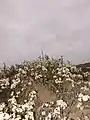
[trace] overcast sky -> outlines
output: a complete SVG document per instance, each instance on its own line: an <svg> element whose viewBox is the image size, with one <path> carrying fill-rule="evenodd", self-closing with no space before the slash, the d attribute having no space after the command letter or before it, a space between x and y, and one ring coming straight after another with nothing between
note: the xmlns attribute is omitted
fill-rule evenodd
<svg viewBox="0 0 90 120"><path fill-rule="evenodd" d="M81 63L85 62L90 61L90 0L0 0L0 65L4 62L8 63L6 64L18 63L24 60L33 59L37 58L40 54L41 50L45 51L48 55L53 56L55 56L64 55L65 59L69 60L73 63Z"/></svg>

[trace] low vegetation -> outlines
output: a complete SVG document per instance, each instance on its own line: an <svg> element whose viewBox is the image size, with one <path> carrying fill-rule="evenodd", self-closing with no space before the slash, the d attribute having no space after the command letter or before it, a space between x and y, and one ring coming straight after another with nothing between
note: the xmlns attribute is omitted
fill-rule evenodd
<svg viewBox="0 0 90 120"><path fill-rule="evenodd" d="M0 120L90 120L90 73L87 71L83 71L81 67L76 67L78 66L72 65L69 61L65 63L62 56L61 55L60 59L48 58L50 57L46 55L43 57L40 56L37 60L30 62L32 61L25 61L19 65L13 65L9 67L7 67L4 63L4 67L0 69Z"/></svg>

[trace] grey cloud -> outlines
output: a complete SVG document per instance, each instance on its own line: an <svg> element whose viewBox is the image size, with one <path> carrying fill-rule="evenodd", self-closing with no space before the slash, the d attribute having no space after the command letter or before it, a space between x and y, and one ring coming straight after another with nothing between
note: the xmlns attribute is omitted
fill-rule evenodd
<svg viewBox="0 0 90 120"><path fill-rule="evenodd" d="M90 39L89 41L90 35L90 16L89 18L90 10L90 0L42 0L37 0L39 1L33 0L18 0L20 1L12 0L0 0L0 63L4 62L4 60L7 64L19 62L23 61L25 59L34 59L39 55L41 50L43 50L47 53L52 56L56 56L63 55L65 56L65 59L69 59L74 63L78 63L88 61L90 60L89 52L90 54L90 49L89 44L90 46Z"/></svg>

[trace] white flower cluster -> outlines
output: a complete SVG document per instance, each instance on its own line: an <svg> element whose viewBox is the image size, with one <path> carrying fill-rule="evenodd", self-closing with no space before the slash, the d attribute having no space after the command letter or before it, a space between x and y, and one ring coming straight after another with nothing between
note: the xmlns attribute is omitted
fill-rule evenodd
<svg viewBox="0 0 90 120"><path fill-rule="evenodd" d="M5 107L5 103L3 102L4 103L0 103L0 120L9 120L10 117L8 113L4 112L1 111L3 111Z"/></svg>
<svg viewBox="0 0 90 120"><path fill-rule="evenodd" d="M56 103L57 106L59 106L63 109L64 109L68 106L67 105L63 100L57 100Z"/></svg>
<svg viewBox="0 0 90 120"><path fill-rule="evenodd" d="M62 113L62 111L64 111L67 107L66 101L65 103L63 100L58 100L54 102L44 103L39 109L39 113L40 115L38 119L52 120L53 118L54 120L58 119L67 120L64 118L68 118L65 116L63 118L61 117Z"/></svg>
<svg viewBox="0 0 90 120"><path fill-rule="evenodd" d="M2 102L0 105L0 113L2 111L5 106L4 102L3 104Z"/></svg>
<svg viewBox="0 0 90 120"><path fill-rule="evenodd" d="M55 83L58 84L62 83L62 81L60 77L58 78L60 79L55 79Z"/></svg>
<svg viewBox="0 0 90 120"><path fill-rule="evenodd" d="M41 74L37 75L36 73L35 80L42 78L42 75Z"/></svg>
<svg viewBox="0 0 90 120"><path fill-rule="evenodd" d="M20 78L16 78L18 79L13 79L12 81L13 83L11 85L11 89L15 88L18 83L20 83Z"/></svg>
<svg viewBox="0 0 90 120"><path fill-rule="evenodd" d="M19 67L19 72L23 73L21 74L25 74L28 73L24 70L20 68ZM25 66L24 69L26 69Z"/></svg>
<svg viewBox="0 0 90 120"><path fill-rule="evenodd" d="M84 75L84 77L88 77L89 73L90 72L85 72Z"/></svg>
<svg viewBox="0 0 90 120"><path fill-rule="evenodd" d="M26 120L31 119L29 120L34 120L34 116L33 111L35 104L34 100L37 96L35 91L31 91L30 94L30 100L29 101L25 100L24 99L25 104L21 105L22 104L17 104L17 102L15 98L15 96L14 96L10 99L8 101L9 107L11 108L9 108L12 112L13 113L9 115L8 113L4 112L1 111L5 108L5 104L4 103L0 104L0 120L5 120L3 119L8 120L10 120L15 119L13 120L18 120L23 119L21 120ZM25 114L24 118L22 119L21 115L24 114Z"/></svg>
<svg viewBox="0 0 90 120"><path fill-rule="evenodd" d="M73 88L75 85L76 84L81 84L81 81L86 78L83 77L85 77L90 74L87 72L83 73L81 69L76 67L76 66L71 65L59 66L58 61L50 60L51 61L46 60L42 61L35 61L31 66L31 77L32 75L35 79L36 80L40 82L40 78L42 82L42 78L43 80L43 82L47 84L48 83L49 85L49 81L53 83L54 87L55 85L59 85L62 84L65 80L70 82Z"/></svg>
<svg viewBox="0 0 90 120"><path fill-rule="evenodd" d="M90 96L88 95L83 95L81 92L78 96L78 101L81 101L79 102L84 101L85 101L85 102L89 100L90 98Z"/></svg>
<svg viewBox="0 0 90 120"><path fill-rule="evenodd" d="M7 79L0 79L0 83L1 89L3 89L7 88L8 85L9 87L9 78L5 78Z"/></svg>
<svg viewBox="0 0 90 120"><path fill-rule="evenodd" d="M12 117L7 113L0 112L0 120L13 120L9 118ZM19 119L18 118L18 120L19 120Z"/></svg>
<svg viewBox="0 0 90 120"><path fill-rule="evenodd" d="M74 87L75 81L74 82L76 75L77 74L72 74L70 69L66 67L61 67L63 68L59 68L55 69L59 72L55 73L57 74L53 76L53 79L55 79L55 84L58 84L56 85L61 84L66 81L70 82L72 85L72 87ZM75 68L77 67L74 67L75 71L76 69ZM72 70L72 67L71 68ZM79 77L79 76L78 75L78 77Z"/></svg>
<svg viewBox="0 0 90 120"><path fill-rule="evenodd" d="M89 91L89 88L86 86L82 87L81 86L81 90L85 91Z"/></svg>
<svg viewBox="0 0 90 120"><path fill-rule="evenodd" d="M42 66L42 70L45 71L46 71L48 70L44 67L46 66Z"/></svg>
<svg viewBox="0 0 90 120"><path fill-rule="evenodd" d="M79 101L77 105L77 109L78 107L81 111L82 110L84 109L83 102L88 102L86 101L90 100L90 96L89 95L85 95L81 93L78 95L78 101Z"/></svg>

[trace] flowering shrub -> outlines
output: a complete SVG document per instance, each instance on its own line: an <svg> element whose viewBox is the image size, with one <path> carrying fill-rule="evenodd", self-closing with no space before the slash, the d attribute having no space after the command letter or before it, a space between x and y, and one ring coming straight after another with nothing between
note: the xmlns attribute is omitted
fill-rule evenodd
<svg viewBox="0 0 90 120"><path fill-rule="evenodd" d="M4 68L0 68L0 120L72 120L72 117L75 112L80 111L81 111L77 119L74 115L73 119L88 120L90 119L90 83L88 77L90 74L88 71L84 72L81 68L77 68L75 65L67 64L64 63L63 58L61 60L63 61L61 61L57 59L50 59L50 58L46 56L45 58L41 59L41 58L37 60L32 62L28 61L24 61L22 64L18 65L13 65L10 67L6 67L4 64ZM38 90L36 90L35 85L42 85L47 89L52 92L56 95L56 99L54 101L48 102L43 102L40 98L38 92ZM89 112L85 113L83 109L88 109L87 111ZM82 118L82 114L84 114L83 116Z"/></svg>

